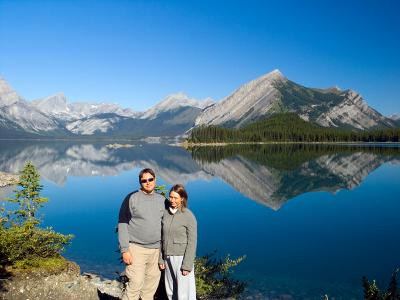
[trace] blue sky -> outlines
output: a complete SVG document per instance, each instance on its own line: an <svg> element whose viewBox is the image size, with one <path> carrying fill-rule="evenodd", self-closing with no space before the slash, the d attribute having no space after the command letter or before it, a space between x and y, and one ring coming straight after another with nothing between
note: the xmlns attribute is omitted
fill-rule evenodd
<svg viewBox="0 0 400 300"><path fill-rule="evenodd" d="M305 86L322 88L337 85L344 89L351 88L361 93L371 106L384 114L400 112L400 99L398 91L400 84L400 1L328 1L141 1L40 1L0 0L0 73L27 101L64 91L69 101L115 102L138 111L145 110L169 94L182 91L195 98L211 97L217 101L228 95L242 84L277 68L288 78Z"/></svg>

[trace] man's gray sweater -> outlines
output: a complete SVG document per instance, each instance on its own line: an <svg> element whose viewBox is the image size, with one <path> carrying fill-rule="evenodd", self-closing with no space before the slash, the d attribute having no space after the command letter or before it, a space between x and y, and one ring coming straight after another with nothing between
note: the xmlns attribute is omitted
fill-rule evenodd
<svg viewBox="0 0 400 300"><path fill-rule="evenodd" d="M146 248L159 248L161 239L161 223L165 207L165 198L161 195L154 192L150 194L147 194L140 190L132 193L126 196L123 202L119 213L118 234L119 243L121 252L127 252L129 248L129 242L138 244Z"/></svg>

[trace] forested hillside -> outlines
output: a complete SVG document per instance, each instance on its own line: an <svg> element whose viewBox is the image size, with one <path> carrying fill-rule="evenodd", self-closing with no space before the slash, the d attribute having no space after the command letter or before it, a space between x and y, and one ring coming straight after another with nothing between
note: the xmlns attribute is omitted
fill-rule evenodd
<svg viewBox="0 0 400 300"><path fill-rule="evenodd" d="M225 128L216 126L202 126L193 129L188 141L193 143L210 142L268 142L273 141L286 142L398 142L400 135L400 128L383 129L379 129L367 131L359 131L347 129L327 128L303 120L297 115L293 113L281 113L267 119L252 123L242 128L238 129Z"/></svg>

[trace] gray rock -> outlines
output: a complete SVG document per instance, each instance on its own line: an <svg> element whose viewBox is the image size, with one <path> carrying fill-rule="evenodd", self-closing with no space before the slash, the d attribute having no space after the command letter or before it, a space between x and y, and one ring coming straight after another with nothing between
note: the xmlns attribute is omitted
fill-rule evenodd
<svg viewBox="0 0 400 300"><path fill-rule="evenodd" d="M80 275L80 268L74 263L70 262L68 268L62 272L57 274L49 274L38 272L30 273L28 277L23 274L15 275L1 282L0 299L4 300L9 299L18 300L35 299L58 300L78 300L83 299L87 300L110 299L118 299L122 296L123 284L115 280L104 280L94 274L87 274Z"/></svg>
<svg viewBox="0 0 400 300"><path fill-rule="evenodd" d="M0 188L2 187L11 186L9 185L14 185L18 182L19 178L19 176L17 175L6 173L0 171Z"/></svg>

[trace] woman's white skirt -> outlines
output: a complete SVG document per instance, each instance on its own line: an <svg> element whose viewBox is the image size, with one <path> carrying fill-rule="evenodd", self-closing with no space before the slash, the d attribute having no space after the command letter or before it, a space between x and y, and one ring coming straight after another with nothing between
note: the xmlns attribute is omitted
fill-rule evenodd
<svg viewBox="0 0 400 300"><path fill-rule="evenodd" d="M167 295L169 300L196 300L196 290L195 283L194 268L188 275L184 276L182 274L181 269L183 258L183 256L167 256L165 263L166 268L165 271L165 286Z"/></svg>

